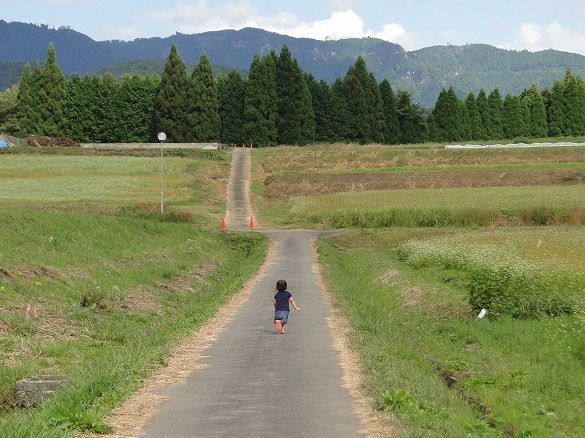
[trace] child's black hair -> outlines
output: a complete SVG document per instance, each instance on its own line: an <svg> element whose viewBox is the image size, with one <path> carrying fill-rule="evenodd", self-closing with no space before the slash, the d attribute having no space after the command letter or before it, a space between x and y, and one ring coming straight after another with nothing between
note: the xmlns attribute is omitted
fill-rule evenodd
<svg viewBox="0 0 585 438"><path fill-rule="evenodd" d="M276 290L279 291L285 291L287 288L287 283L286 281L281 279L282 280L278 280L276 284Z"/></svg>

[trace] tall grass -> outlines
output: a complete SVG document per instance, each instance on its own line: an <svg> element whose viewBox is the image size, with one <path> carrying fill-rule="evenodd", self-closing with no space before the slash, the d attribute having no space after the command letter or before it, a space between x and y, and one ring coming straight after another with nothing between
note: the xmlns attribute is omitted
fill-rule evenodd
<svg viewBox="0 0 585 438"><path fill-rule="evenodd" d="M585 193L580 186L536 186L532 187L504 187L444 189L412 189L351 193L346 192L327 195L292 198L290 202L290 215L292 219L302 223L338 228L359 227L374 228L396 226L424 227L441 226L462 226L467 227L506 224L585 224Z"/></svg>
<svg viewBox="0 0 585 438"><path fill-rule="evenodd" d="M580 227L560 228L548 228L509 230L485 230L432 239L408 241L399 248L399 256L411 266L417 268L437 266L446 269L454 269L468 273L469 304L476 312L485 307L493 316L506 315L523 318L571 314L579 301L585 297L585 235Z"/></svg>
<svg viewBox="0 0 585 438"><path fill-rule="evenodd" d="M585 348L582 333L585 328L585 308L582 301L576 304L572 316L564 315L555 318L478 320L468 304L467 279L459 270L442 265L412 267L398 260L397 248L415 237L432 248L435 241L471 243L477 247L484 241L480 235L452 229L358 230L327 236L319 241L319 252L327 283L353 328L350 342L360 353L367 378L366 385L378 397L377 408L388 413L388 421L399 423L407 436L494 436L581 436L585 434L585 411L580 407L584 404ZM524 230L514 241L514 230L490 230L484 239L492 243L487 252L497 249L500 241L499 253L520 257L531 244L524 242L531 232L534 262L540 252L545 261L552 250L569 257L577 251L571 241L581 230L562 229L545 236L539 235L540 229ZM569 268L576 275L582 267L583 257ZM539 252L534 239L542 239ZM555 243L564 232L567 238ZM565 258L559 257L558 264L562 265ZM512 238L515 244L505 245ZM465 252L461 245L461 259Z"/></svg>
<svg viewBox="0 0 585 438"><path fill-rule="evenodd" d="M307 147L288 147L256 149L252 157L267 174L306 172L355 171L405 168L409 169L422 168L453 168L453 166L507 166L558 163L583 163L583 153L585 147L558 148L506 149L472 149L450 150L444 149L444 144L404 145L393 146L381 145L359 145L337 144Z"/></svg>

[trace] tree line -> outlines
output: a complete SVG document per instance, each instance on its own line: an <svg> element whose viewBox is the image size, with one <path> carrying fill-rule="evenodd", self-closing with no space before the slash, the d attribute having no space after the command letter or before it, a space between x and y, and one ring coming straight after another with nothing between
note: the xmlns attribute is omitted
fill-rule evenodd
<svg viewBox="0 0 585 438"><path fill-rule="evenodd" d="M157 132L165 132L170 142L216 142L228 144L252 143L256 146L295 145L338 142L396 144L431 142L491 141L585 135L585 81L567 69L563 80L555 82L551 89L539 90L535 84L518 95L501 96L497 88L488 93L482 89L461 100L452 88L442 90L433 109L428 112L413 100L410 92L401 89L395 93L387 79L378 83L360 55L343 78L338 77L332 84L317 79L302 70L285 44L278 56L274 50L264 56L254 55L247 78L243 78L236 70L214 77L209 59L204 51L190 76L174 44L170 48L161 76L128 76L117 82L111 75L81 77L76 74L66 79L57 62L54 45L50 43L43 67L26 65L18 86L0 94L0 130L17 136L40 135L70 137L80 142L141 142L156 141Z"/></svg>

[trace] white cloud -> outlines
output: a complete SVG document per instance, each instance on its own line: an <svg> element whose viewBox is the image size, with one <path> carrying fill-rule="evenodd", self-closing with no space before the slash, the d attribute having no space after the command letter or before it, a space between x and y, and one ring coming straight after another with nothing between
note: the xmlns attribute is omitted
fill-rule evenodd
<svg viewBox="0 0 585 438"><path fill-rule="evenodd" d="M405 30L400 24L392 23L385 24L381 30L366 30L362 18L352 9L339 9L355 2L351 0L333 0L332 5L333 11L329 18L309 22L300 20L295 14L288 12L282 12L274 16L266 17L258 14L247 0L234 1L222 6L213 6L207 0L197 0L196 2L180 3L173 8L148 14L149 18L172 22L175 29L183 33L197 33L225 29L241 29L245 27L254 27L299 38L303 37L322 40L327 39L360 38L366 36L374 37L400 44L407 48L412 47L412 42Z"/></svg>
<svg viewBox="0 0 585 438"><path fill-rule="evenodd" d="M329 18L324 20L319 20L312 22L299 22L293 27L286 29L282 28L278 29L276 26L272 26L274 31L280 31L292 36L299 37L308 37L322 40L327 38L336 39L362 36L364 32L364 24L361 18L352 10L333 12Z"/></svg>
<svg viewBox="0 0 585 438"><path fill-rule="evenodd" d="M532 23L523 23L518 32L514 41L501 46L502 48L520 50L538 51L553 48L557 50L575 53L585 54L585 30L568 29L556 21L554 21L544 26Z"/></svg>

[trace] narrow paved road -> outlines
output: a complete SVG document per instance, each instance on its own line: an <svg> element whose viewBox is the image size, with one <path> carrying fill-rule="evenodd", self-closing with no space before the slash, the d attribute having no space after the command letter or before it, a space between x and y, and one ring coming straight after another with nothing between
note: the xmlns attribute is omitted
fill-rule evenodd
<svg viewBox="0 0 585 438"><path fill-rule="evenodd" d="M227 228L231 230L245 230L249 228L250 220L252 216L249 199L250 172L251 162L251 149L243 148L234 148L233 153L232 168L228 184L227 202L226 223Z"/></svg>
<svg viewBox="0 0 585 438"><path fill-rule="evenodd" d="M255 285L249 298L226 324L217 339L204 353L201 363L207 366L194 372L185 383L160 390L160 394L168 397L142 432L149 437L337 437L361 437L359 420L353 410L353 399L343 385L342 371L326 319L329 313L313 267L312 242L319 232L305 231L265 231L276 245L276 255L267 268L264 275ZM250 212L247 191L250 157L250 149L235 149L228 198L228 227L245 228ZM286 279L290 290L301 309L300 314L292 310L286 334L276 333L273 323L273 299L275 284L280 277Z"/></svg>

